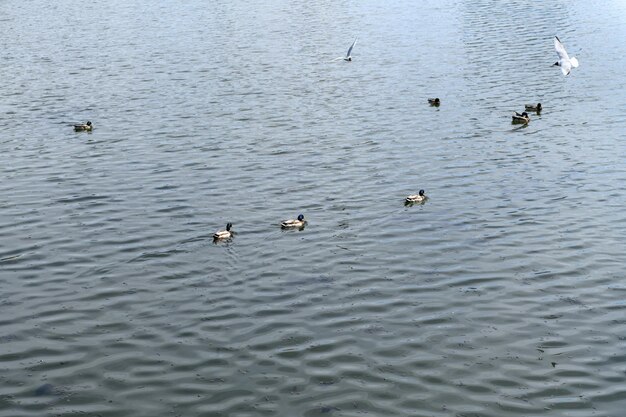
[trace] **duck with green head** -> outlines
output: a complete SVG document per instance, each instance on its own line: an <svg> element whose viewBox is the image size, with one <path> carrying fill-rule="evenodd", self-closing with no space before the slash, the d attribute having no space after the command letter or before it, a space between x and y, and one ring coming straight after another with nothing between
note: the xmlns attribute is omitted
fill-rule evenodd
<svg viewBox="0 0 626 417"><path fill-rule="evenodd" d="M410 195L406 197L405 202L407 204L422 203L426 201L427 199L427 195L426 197L425 192L422 188L421 190L419 190L418 194Z"/></svg>
<svg viewBox="0 0 626 417"><path fill-rule="evenodd" d="M281 222L281 227L284 228L302 228L306 225L306 221L303 214L299 214L297 218L298 219L293 219L285 220Z"/></svg>
<svg viewBox="0 0 626 417"><path fill-rule="evenodd" d="M530 119L530 118L526 112L521 113L515 112L515 113L512 117L512 123L515 124L525 124L529 123Z"/></svg>
<svg viewBox="0 0 626 417"><path fill-rule="evenodd" d="M77 132L83 132L81 131L91 132L93 128L92 122L88 121L86 123L82 124L78 124L74 125L74 130Z"/></svg>
<svg viewBox="0 0 626 417"><path fill-rule="evenodd" d="M528 104L525 105L525 110L528 111L534 111L532 112L540 113L542 109L542 107L541 103L537 103L536 105Z"/></svg>
<svg viewBox="0 0 626 417"><path fill-rule="evenodd" d="M215 241L220 240L224 240L229 239L233 236L233 232L231 232L232 225L233 224L229 222L226 226L226 230L221 230L214 233L213 237Z"/></svg>

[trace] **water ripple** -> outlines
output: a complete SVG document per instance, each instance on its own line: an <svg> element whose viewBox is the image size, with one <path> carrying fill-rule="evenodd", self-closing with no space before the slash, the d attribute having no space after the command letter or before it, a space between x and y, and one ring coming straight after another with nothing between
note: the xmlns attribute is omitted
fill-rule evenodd
<svg viewBox="0 0 626 417"><path fill-rule="evenodd" d="M376 3L302 2L266 4L231 2L142 5L116 1L91 3L89 25L75 24L84 19L84 6L65 0L56 5L10 1L0 4L2 50L0 76L0 174L0 377L0 417L82 414L108 416L200 415L407 416L619 416L624 405L624 287L620 282L624 258L626 174L621 138L624 78L621 66L622 4L571 2L543 4L445 1ZM556 67L551 38L557 33L582 65L566 79ZM510 114L540 100L546 109L522 129L510 125ZM309 221L305 230L280 230L280 221L303 213ZM235 236L227 242L212 242L212 233L232 221ZM404 197L423 188L430 197L424 205L404 206ZM358 34L353 62L333 61ZM93 133L75 133L70 125L89 119L96 124ZM429 107L427 97L442 97L440 108Z"/></svg>

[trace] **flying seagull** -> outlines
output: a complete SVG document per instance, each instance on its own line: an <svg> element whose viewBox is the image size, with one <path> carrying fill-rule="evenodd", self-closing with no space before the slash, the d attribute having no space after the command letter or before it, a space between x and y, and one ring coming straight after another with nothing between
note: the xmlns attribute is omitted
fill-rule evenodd
<svg viewBox="0 0 626 417"><path fill-rule="evenodd" d="M559 59L553 66L560 66L562 71L563 75L569 75L572 67L577 68L579 65L578 60L574 57L569 58L568 54L560 40L556 35L555 37L554 44Z"/></svg>
<svg viewBox="0 0 626 417"><path fill-rule="evenodd" d="M357 39L356 37L353 43L348 50L346 55L345 57L341 57L335 58L335 60L339 60L342 59L345 61L352 61L351 53L353 48L356 44L357 43Z"/></svg>
<svg viewBox="0 0 626 417"><path fill-rule="evenodd" d="M351 53L353 48L356 45L357 39L356 37L353 43L348 50L348 51L345 58L343 59L346 61L352 61Z"/></svg>

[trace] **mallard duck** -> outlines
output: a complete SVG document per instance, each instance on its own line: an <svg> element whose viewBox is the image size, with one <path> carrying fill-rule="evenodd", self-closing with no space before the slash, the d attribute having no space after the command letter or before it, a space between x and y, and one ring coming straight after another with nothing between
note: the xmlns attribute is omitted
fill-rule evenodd
<svg viewBox="0 0 626 417"><path fill-rule="evenodd" d="M405 200L406 203L418 203L425 202L427 198L423 189L422 189L416 194L407 196Z"/></svg>
<svg viewBox="0 0 626 417"><path fill-rule="evenodd" d="M552 66L557 66L561 67L562 75L568 76L572 68L578 68L579 64L578 60L574 57L570 58L559 38L555 36L554 44L556 52L559 58L559 60Z"/></svg>
<svg viewBox="0 0 626 417"><path fill-rule="evenodd" d="M440 104L440 99L438 98L430 98L429 97L428 102L431 106L439 106Z"/></svg>
<svg viewBox="0 0 626 417"><path fill-rule="evenodd" d="M521 113L515 112L515 113L512 117L512 123L515 124L527 124L530 120L530 118L526 112Z"/></svg>
<svg viewBox="0 0 626 417"><path fill-rule="evenodd" d="M226 226L226 230L218 231L212 236L216 240L220 240L232 238L233 232L230 231L232 227L232 223L228 222Z"/></svg>
<svg viewBox="0 0 626 417"><path fill-rule="evenodd" d="M74 125L74 129L76 132L87 131L89 132L92 131L93 127L91 122L89 121L88 121L84 124L80 124Z"/></svg>
<svg viewBox="0 0 626 417"><path fill-rule="evenodd" d="M300 228L304 226L305 226L306 222L304 219L304 215L300 213L297 219L293 219L285 220L281 222L281 227L284 228Z"/></svg>
<svg viewBox="0 0 626 417"><path fill-rule="evenodd" d="M542 109L542 107L541 103L537 103L536 105L528 104L525 105L525 110L527 111L531 111L539 113Z"/></svg>

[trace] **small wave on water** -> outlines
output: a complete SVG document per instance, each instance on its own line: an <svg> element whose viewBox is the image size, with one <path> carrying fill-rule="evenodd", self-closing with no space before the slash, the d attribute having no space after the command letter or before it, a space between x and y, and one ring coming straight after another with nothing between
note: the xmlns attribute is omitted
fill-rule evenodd
<svg viewBox="0 0 626 417"><path fill-rule="evenodd" d="M298 2L259 5L233 2L146 5L96 1L87 8L65 0L56 5L10 1L0 4L0 39L8 39L0 53L0 128L0 392L0 417L83 414L97 416L213 415L388 416L619 416L625 404L623 286L626 176L622 146L623 71L619 61L622 7L612 3L588 5L581 1L553 4L473 2L380 3ZM582 65L567 79L554 66L553 36L557 33ZM511 114L541 100L545 110L521 130L511 125ZM308 223L304 230L281 231L280 222L303 213ZM352 62L330 62L358 35ZM429 198L425 204L404 206L405 197L424 188ZM234 238L213 243L213 232L233 224ZM71 123L94 120L93 133L74 133ZM428 97L442 97L439 108L428 106Z"/></svg>

